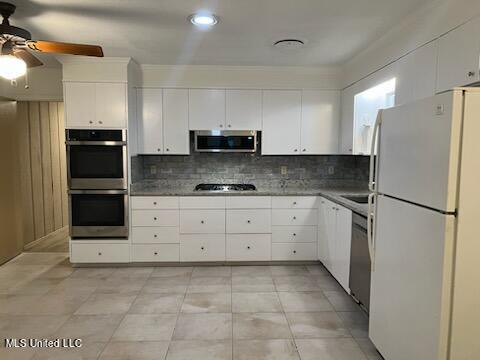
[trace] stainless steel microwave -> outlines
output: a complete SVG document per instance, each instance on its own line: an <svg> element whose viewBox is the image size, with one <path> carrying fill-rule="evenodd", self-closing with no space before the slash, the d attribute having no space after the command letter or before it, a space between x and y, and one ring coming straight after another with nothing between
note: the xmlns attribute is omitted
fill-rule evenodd
<svg viewBox="0 0 480 360"><path fill-rule="evenodd" d="M195 151L200 152L245 152L252 153L256 152L257 146L257 131L220 131L212 130L210 131L195 131L194 138Z"/></svg>

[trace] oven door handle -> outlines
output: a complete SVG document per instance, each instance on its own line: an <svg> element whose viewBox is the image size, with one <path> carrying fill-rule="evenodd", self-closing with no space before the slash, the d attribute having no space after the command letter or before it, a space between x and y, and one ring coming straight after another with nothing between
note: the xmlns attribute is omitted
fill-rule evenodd
<svg viewBox="0 0 480 360"><path fill-rule="evenodd" d="M128 142L124 141L65 141L66 145L72 145L91 146L126 146Z"/></svg>
<svg viewBox="0 0 480 360"><path fill-rule="evenodd" d="M126 195L128 194L128 190L68 190L68 194L90 194L109 195L113 195L122 194Z"/></svg>

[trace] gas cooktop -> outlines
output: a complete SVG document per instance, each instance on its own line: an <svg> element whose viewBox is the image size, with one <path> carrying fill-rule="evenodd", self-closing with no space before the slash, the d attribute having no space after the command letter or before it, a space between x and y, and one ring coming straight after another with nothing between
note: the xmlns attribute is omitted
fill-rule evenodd
<svg viewBox="0 0 480 360"><path fill-rule="evenodd" d="M256 187L252 184L200 184L195 187L195 191L215 191L219 192L238 191L252 191L256 190Z"/></svg>

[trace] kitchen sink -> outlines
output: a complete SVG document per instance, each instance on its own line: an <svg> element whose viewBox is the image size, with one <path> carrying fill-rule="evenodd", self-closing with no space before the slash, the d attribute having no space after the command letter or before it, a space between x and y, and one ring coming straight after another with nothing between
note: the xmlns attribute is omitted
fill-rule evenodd
<svg viewBox="0 0 480 360"><path fill-rule="evenodd" d="M342 195L342 197L348 200L361 204L367 204L368 202L368 195Z"/></svg>

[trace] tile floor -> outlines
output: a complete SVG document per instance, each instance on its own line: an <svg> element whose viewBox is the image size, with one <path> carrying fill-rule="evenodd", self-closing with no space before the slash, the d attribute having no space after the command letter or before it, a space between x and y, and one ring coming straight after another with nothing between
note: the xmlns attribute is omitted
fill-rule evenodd
<svg viewBox="0 0 480 360"><path fill-rule="evenodd" d="M0 268L0 360L45 359L115 359L218 360L223 359L246 360L264 359L279 360L367 360L380 359L367 336L368 319L322 266L219 266L195 267L71 268L65 253L25 253ZM81 338L84 345L78 349L5 349L2 340L6 338Z"/></svg>

